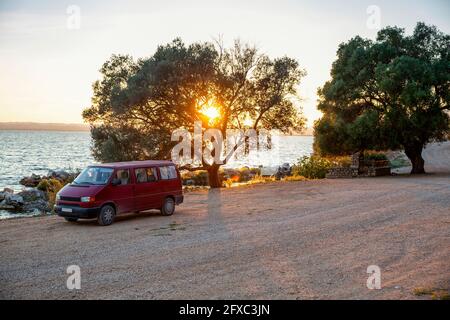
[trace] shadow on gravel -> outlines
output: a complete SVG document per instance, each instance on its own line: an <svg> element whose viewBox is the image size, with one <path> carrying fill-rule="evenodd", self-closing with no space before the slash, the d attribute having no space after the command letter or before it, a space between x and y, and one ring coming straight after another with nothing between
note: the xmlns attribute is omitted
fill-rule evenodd
<svg viewBox="0 0 450 320"><path fill-rule="evenodd" d="M171 217L166 217L161 215L159 211L160 210L149 210L151 211L147 211L136 213L127 213L118 215L115 220L113 225L116 224L121 223L125 223L131 221L136 221L145 219L153 217L155 218L159 217L161 219L171 219ZM90 226L99 227L99 226L96 219L89 219L87 220L79 220L75 223L70 223L66 222L67 224L74 225Z"/></svg>
<svg viewBox="0 0 450 320"><path fill-rule="evenodd" d="M443 177L447 178L450 177L450 172L427 172L423 174L398 173L395 173L391 175L391 177L396 178L422 178L439 177ZM374 178L382 178L383 176L379 177L371 177Z"/></svg>

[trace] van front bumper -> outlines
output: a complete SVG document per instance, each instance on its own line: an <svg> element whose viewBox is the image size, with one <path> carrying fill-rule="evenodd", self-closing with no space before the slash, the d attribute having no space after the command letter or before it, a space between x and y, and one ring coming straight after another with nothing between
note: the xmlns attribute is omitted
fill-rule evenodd
<svg viewBox="0 0 450 320"><path fill-rule="evenodd" d="M62 217L77 218L85 219L96 218L98 214L100 211L100 207L90 208L83 208L76 206L62 205L58 205L56 206L55 207L55 211L58 215ZM67 210L71 210L70 212Z"/></svg>

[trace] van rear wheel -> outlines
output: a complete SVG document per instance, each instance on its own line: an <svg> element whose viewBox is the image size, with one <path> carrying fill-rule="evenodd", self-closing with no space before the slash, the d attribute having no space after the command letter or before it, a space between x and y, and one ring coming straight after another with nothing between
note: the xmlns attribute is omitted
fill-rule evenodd
<svg viewBox="0 0 450 320"><path fill-rule="evenodd" d="M164 203L161 209L160 210L162 215L167 216L169 216L173 214L175 210L175 203L173 198L169 197L164 200Z"/></svg>
<svg viewBox="0 0 450 320"><path fill-rule="evenodd" d="M114 207L110 205L106 205L101 208L101 209L97 219L99 225L104 226L106 226L112 224L114 221L116 213Z"/></svg>

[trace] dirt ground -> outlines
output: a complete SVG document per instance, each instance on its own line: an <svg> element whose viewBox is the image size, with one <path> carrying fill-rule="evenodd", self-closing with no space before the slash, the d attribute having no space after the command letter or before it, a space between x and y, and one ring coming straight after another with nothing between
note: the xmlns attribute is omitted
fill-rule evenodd
<svg viewBox="0 0 450 320"><path fill-rule="evenodd" d="M0 298L5 299L98 299L216 299L417 299L412 290L419 287L450 289L450 143L427 147L424 153L429 173L421 176L402 175L386 177L274 183L218 190L187 193L184 202L172 217L163 217L154 212L121 216L116 223L108 227L99 227L92 220L71 224L56 216L6 220L0 221ZM369 290L366 286L368 265L380 266L382 290ZM78 265L81 269L81 290L67 290L68 265Z"/></svg>

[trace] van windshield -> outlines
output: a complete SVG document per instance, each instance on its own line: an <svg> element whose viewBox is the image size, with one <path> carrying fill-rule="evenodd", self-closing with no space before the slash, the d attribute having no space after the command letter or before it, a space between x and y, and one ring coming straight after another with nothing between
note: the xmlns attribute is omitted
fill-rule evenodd
<svg viewBox="0 0 450 320"><path fill-rule="evenodd" d="M110 177L114 169L110 168L100 167L87 167L81 172L73 182L75 184L101 185L102 185L106 184Z"/></svg>

